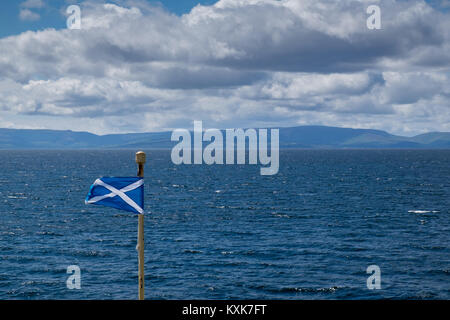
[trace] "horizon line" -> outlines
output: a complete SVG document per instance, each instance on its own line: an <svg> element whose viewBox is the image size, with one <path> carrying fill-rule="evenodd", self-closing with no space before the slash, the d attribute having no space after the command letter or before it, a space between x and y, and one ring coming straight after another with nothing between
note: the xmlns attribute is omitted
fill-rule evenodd
<svg viewBox="0 0 450 320"><path fill-rule="evenodd" d="M339 129L362 130L370 130L384 132L394 136L404 137L408 137L410 138L425 134L438 133L450 133L450 131L430 131L423 133L416 134L411 136L406 136L397 134L393 134L388 131L380 129L370 128L362 128L344 127L324 125L300 125L296 126L274 127L253 127L255 128L246 127L224 128L225 129L211 127L205 129L216 129L220 130L235 129L241 129L245 130L250 129L285 129L305 127L312 127L335 128ZM146 134L169 133L175 130L180 129L194 131L186 128L175 128L171 130L169 129L161 131L154 131L132 132L114 133L98 134L88 131L81 131L69 129L57 129L35 128L8 128L0 127L0 130L4 130L43 131L63 132L84 133L88 133L97 136L125 135L136 134Z"/></svg>

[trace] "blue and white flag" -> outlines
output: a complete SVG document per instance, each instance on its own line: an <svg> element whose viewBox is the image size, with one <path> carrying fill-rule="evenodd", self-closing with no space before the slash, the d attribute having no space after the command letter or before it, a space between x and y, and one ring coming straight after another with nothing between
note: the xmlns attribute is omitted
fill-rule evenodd
<svg viewBox="0 0 450 320"><path fill-rule="evenodd" d="M97 179L91 187L88 195L85 201L86 204L94 204L106 206L141 214L144 214L144 179L137 177L102 177L104 178Z"/></svg>

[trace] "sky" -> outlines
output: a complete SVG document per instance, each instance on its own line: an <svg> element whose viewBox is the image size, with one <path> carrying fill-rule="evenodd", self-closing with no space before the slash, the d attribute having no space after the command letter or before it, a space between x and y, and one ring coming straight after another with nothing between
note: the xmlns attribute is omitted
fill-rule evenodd
<svg viewBox="0 0 450 320"><path fill-rule="evenodd" d="M120 0L115 1L24 0L0 2L0 128L52 129L94 132L98 134L161 131L192 127L195 120L203 120L204 128L239 128L282 127L302 125L322 125L386 130L391 133L409 136L432 131L450 131L450 0L272 0L166 1ZM81 7L81 30L67 29L67 7L73 3ZM378 5L381 11L381 29L369 29L366 22L370 15L366 11L370 5Z"/></svg>

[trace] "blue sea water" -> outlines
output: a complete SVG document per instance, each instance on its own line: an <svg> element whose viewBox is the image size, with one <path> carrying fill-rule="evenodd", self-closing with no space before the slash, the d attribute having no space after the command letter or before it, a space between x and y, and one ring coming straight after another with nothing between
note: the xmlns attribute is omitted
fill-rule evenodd
<svg viewBox="0 0 450 320"><path fill-rule="evenodd" d="M170 151L148 151L146 169L145 262L146 299L450 299L450 150L433 151L403 150L289 150L280 152L280 172L273 176L261 176L256 165L176 166L170 162ZM91 184L100 176L130 176L136 173L133 151L0 151L0 299L135 299L137 295L137 215L99 206L85 206L84 200ZM78 265L81 270L81 290L69 290L66 286L68 265ZM368 290L366 267L377 264L381 271L381 290Z"/></svg>

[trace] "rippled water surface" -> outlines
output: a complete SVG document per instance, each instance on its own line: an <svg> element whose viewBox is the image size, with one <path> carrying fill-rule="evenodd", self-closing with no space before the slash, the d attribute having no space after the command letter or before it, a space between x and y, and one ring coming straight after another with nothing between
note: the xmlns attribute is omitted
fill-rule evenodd
<svg viewBox="0 0 450 320"><path fill-rule="evenodd" d="M450 299L450 151L292 151L280 152L280 173L274 176L259 176L259 166L174 166L170 160L170 151L148 151L146 171L146 214L145 219L146 299L376 299L381 298ZM134 151L0 151L0 299L135 299L137 295L137 215L97 206L86 206L83 201L92 182L99 176L128 176L136 173ZM381 290L368 290L366 268L374 263L381 268ZM70 264L81 267L81 290L66 289L67 268Z"/></svg>

